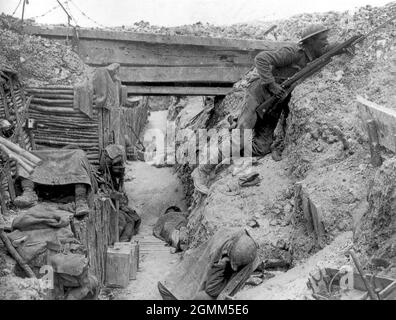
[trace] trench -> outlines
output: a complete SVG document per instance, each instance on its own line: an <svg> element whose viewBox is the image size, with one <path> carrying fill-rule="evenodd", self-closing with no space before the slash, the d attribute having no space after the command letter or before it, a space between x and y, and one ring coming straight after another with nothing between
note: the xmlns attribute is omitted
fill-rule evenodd
<svg viewBox="0 0 396 320"><path fill-rule="evenodd" d="M204 204L199 201L192 206L190 202L194 202L191 192L191 181L188 181L189 172L181 175L176 173L177 166L171 167L156 167L149 163L141 161L128 161L126 168L126 178L125 187L129 200L130 205L138 212L142 220L139 233L131 239L139 242L139 266L135 281L131 279L127 288L105 288L102 295L102 299L129 300L162 300L156 284L163 279L182 258L182 252L175 253L173 248L153 235L153 228L160 215L170 206L178 206L183 211L189 210L189 218L190 230L193 234L190 239L194 247L206 239L200 239L203 226L201 219L202 210L206 209ZM262 159L259 174L266 177L268 183L260 185L260 191L248 189L235 197L235 212L228 207L229 196L222 198L225 192L219 191L211 200L214 205L219 205L217 218L221 215L221 220L211 221L212 225L220 226L229 224L241 225L241 212L251 217L251 212L247 212L246 209L257 204L256 202L249 203L248 198L260 197L263 193L267 195L269 201L276 202L276 194L282 191L290 182L283 174L283 168L281 163L273 161L269 155ZM165 99L162 103L157 101L150 104L150 114L141 139L147 148L152 141L152 130L160 130L165 136L167 128L168 109L170 102ZM203 97L186 97L187 102L177 120L181 123L187 122L203 109ZM274 228L271 218L264 217L264 219L254 216L261 226L259 232L267 233ZM222 177L213 184L227 185L231 184L227 177ZM278 274L282 274L287 270L282 269ZM255 236L260 239L260 234ZM256 230L251 230L254 234ZM193 221L198 218L197 222Z"/></svg>
<svg viewBox="0 0 396 320"><path fill-rule="evenodd" d="M172 167L157 168L145 162L139 161L128 161L126 169L126 178L125 187L131 206L140 214L142 221L138 234L134 236L132 240L138 240L140 253L139 260L139 265L136 280L131 280L127 288L112 290L111 294L113 299L122 300L145 300L150 299L155 300L161 298L157 288L157 283L165 273L166 274L179 259L179 253L171 253L171 247L165 244L164 242L153 236L153 228L159 216L170 206L177 206L182 210L187 210L183 186L177 177ZM167 117L168 111L151 111L145 130L143 141L150 141L150 129L158 129L165 133L166 129Z"/></svg>
<svg viewBox="0 0 396 320"><path fill-rule="evenodd" d="M128 161L127 166L125 187L132 207L138 212L142 220L139 232L132 240L138 240L140 247L139 267L135 281L131 280L125 289L104 289L105 299L130 300L162 299L157 287L157 282L163 280L182 258L182 252L173 253L175 249L153 236L153 228L158 218L169 206L176 206L189 213L189 245L193 248L205 241L217 229L224 227L247 228L259 245L259 258L263 261L270 260L275 263L273 267L265 267L260 284L246 285L236 294L236 299L302 299L309 293L306 284L309 272L319 265L332 266L346 264L345 256L340 253L351 240L351 232L342 233L322 247L316 246L315 231L308 231L306 222L302 216L301 207L295 203L301 196L294 191L296 181L287 174L287 156L281 161L275 161L268 155L259 159L257 165L253 167L263 180L260 185L247 188L239 188L236 193L234 188L238 183L238 174L233 174L238 167L234 165L219 173L212 183L210 195L206 197L191 193L192 189L190 171L176 173L181 167L156 167L146 162L138 161ZM165 106L156 104L151 112L143 134L143 141L151 141L151 129L158 129L166 134L168 110L164 110ZM202 97L188 97L182 111L177 119L181 123L186 123L204 108ZM320 205L320 200L314 198L308 200ZM306 196L311 196L309 189Z"/></svg>

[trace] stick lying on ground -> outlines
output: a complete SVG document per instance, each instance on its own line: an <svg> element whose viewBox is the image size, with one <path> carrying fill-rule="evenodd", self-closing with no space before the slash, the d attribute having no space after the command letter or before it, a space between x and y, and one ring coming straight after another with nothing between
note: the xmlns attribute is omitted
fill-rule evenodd
<svg viewBox="0 0 396 320"><path fill-rule="evenodd" d="M29 278L36 278L35 274L34 273L30 267L19 254L13 246L11 242L8 238L8 237L4 231L4 222L2 217L0 213L0 238L3 242L5 246L10 254L17 262L26 273Z"/></svg>

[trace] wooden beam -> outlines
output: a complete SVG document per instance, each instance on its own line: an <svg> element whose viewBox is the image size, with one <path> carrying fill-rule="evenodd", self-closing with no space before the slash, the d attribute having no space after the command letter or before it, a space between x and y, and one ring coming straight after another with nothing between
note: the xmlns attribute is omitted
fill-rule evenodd
<svg viewBox="0 0 396 320"><path fill-rule="evenodd" d="M249 67L129 67L121 66L119 75L121 80L124 82L140 82L138 83L147 82L182 82L190 83L194 82L199 83L234 83L241 79L243 74L249 70Z"/></svg>
<svg viewBox="0 0 396 320"><path fill-rule="evenodd" d="M79 39L96 39L107 40L126 41L180 45L213 46L231 48L243 50L252 50L256 49L265 50L271 50L271 48L278 47L287 43L285 42L278 42L259 40L244 40L228 38L219 38L188 36L176 36L160 34L142 33L138 33L127 31L110 31L98 29L94 30L90 29L80 28L78 30ZM74 32L71 28L52 26L25 26L24 31L29 34L38 35L45 37L64 38L67 36L72 37Z"/></svg>
<svg viewBox="0 0 396 320"><path fill-rule="evenodd" d="M218 47L208 47L188 45L178 45L153 43L123 42L111 40L82 40L79 44L78 53L85 63L94 66L105 66L114 62L129 66L224 66L243 65L250 66L253 64L255 55L261 50L252 50L250 51Z"/></svg>
<svg viewBox="0 0 396 320"><path fill-rule="evenodd" d="M376 122L375 120L368 120L366 123L369 140L371 159L371 163L374 167L378 167L382 165L383 160L381 156L380 146L377 127Z"/></svg>
<svg viewBox="0 0 396 320"><path fill-rule="evenodd" d="M357 96L357 101L359 102L357 105L359 113L357 114L362 121L362 129L367 133L367 129L366 125L367 121L374 120L376 124L378 134L379 142L381 145L394 152L396 152L396 111L379 105L364 98L360 96Z"/></svg>
<svg viewBox="0 0 396 320"><path fill-rule="evenodd" d="M162 86L128 86L127 91L129 95L180 95L203 96L208 96L227 95L232 89L232 87L184 87Z"/></svg>

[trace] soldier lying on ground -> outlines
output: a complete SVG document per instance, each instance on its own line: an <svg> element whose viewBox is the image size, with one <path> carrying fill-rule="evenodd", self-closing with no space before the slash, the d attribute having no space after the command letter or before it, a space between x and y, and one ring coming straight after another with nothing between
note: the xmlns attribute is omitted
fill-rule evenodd
<svg viewBox="0 0 396 320"><path fill-rule="evenodd" d="M277 161L281 159L281 150L275 147L281 145L278 140L274 143L273 135L281 115L283 112L285 121L289 112L288 104L291 96L290 93L275 109L270 112L264 112L263 120L257 115L256 108L261 104L272 96L282 97L284 94L284 89L279 85L285 80L293 75L303 68L309 63L322 55L337 44L329 45L327 38L329 29L321 25L310 25L303 32L299 44L291 45L286 45L278 50L274 51L264 51L258 54L255 58L255 65L258 75L254 77L250 80L246 91L241 113L236 124L236 129L241 130L240 145L236 144L235 141L231 141L231 148L233 156L239 156L241 151L243 151L243 142L244 140L243 131L247 129L253 129L252 137L251 154L254 156L263 156L272 152L273 159ZM203 194L208 194L208 182L210 174L216 165L216 160L224 158L219 150L210 153L210 157L216 157L205 164L199 165L192 173L195 188Z"/></svg>
<svg viewBox="0 0 396 320"><path fill-rule="evenodd" d="M172 206L167 208L164 214L160 216L155 225L153 229L153 235L177 249L183 250L186 248L188 239L187 224L187 217L186 213L181 212L180 208L176 206Z"/></svg>

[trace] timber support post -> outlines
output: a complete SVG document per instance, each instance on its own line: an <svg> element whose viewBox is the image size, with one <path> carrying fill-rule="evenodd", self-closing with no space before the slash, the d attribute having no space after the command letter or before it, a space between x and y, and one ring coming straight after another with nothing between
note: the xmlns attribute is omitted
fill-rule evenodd
<svg viewBox="0 0 396 320"><path fill-rule="evenodd" d="M369 140L370 149L371 157L371 163L374 167L378 167L382 165L383 160L381 156L379 139L376 122L374 122L376 121L371 119L366 122L367 129Z"/></svg>

